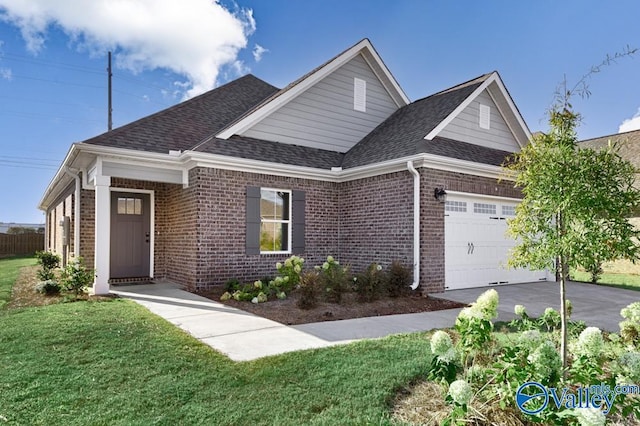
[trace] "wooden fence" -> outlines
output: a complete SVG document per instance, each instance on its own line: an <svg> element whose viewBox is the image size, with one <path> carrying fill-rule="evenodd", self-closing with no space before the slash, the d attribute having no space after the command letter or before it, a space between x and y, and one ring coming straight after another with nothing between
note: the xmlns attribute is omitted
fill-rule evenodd
<svg viewBox="0 0 640 426"><path fill-rule="evenodd" d="M3 257L15 255L26 255L33 254L37 251L44 249L44 234L18 234L20 235L4 234L0 233L0 257Z"/></svg>

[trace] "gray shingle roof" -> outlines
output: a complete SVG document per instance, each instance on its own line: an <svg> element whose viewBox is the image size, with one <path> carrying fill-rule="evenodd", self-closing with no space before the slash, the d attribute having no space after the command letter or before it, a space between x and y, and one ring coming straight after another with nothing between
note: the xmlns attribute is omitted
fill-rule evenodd
<svg viewBox="0 0 640 426"><path fill-rule="evenodd" d="M586 147L598 149L605 147L608 145L609 140L619 145L619 153L621 157L630 162L638 169L640 169L640 130L636 130L627 132L590 139L579 142L580 147Z"/></svg>
<svg viewBox="0 0 640 426"><path fill-rule="evenodd" d="M233 120L278 91L278 89L252 75L247 75L186 101L103 134L85 141L85 143L153 152L167 153L171 150L188 150L224 127Z"/></svg>
<svg viewBox="0 0 640 426"><path fill-rule="evenodd" d="M482 84L492 74L486 74L477 78L412 103L399 109L346 153L342 165L344 169L423 153L427 153L496 165L501 164L508 153L503 151L437 137L430 141L423 139L428 134L450 114Z"/></svg>
<svg viewBox="0 0 640 426"><path fill-rule="evenodd" d="M256 139L234 135L227 140L214 138L203 143L195 149L197 151L228 156L286 164L326 169L340 166L343 154L337 152L301 146Z"/></svg>

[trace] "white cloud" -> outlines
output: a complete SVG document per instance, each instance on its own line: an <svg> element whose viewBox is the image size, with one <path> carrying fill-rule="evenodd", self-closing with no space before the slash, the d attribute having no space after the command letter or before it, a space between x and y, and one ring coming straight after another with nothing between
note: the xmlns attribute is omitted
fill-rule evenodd
<svg viewBox="0 0 640 426"><path fill-rule="evenodd" d="M12 70L8 68L0 67L0 79L11 81L13 77L12 74Z"/></svg>
<svg viewBox="0 0 640 426"><path fill-rule="evenodd" d="M640 130L640 107L633 117L626 119L620 124L618 132L621 133L636 130Z"/></svg>
<svg viewBox="0 0 640 426"><path fill-rule="evenodd" d="M115 51L116 66L136 72L150 69L163 68L185 76L190 84L185 97L191 97L215 87L220 71L225 68L237 69L237 57L240 50L246 48L248 36L255 32L256 26L252 10L237 7L232 12L214 0L129 0L55 0L0 0L0 21L5 21L18 27L29 51L35 55L46 46L47 29L54 25L62 29L70 38L77 48L95 54L104 54L108 48Z"/></svg>
<svg viewBox="0 0 640 426"><path fill-rule="evenodd" d="M256 62L260 62L262 58L263 54L269 52L269 50L258 44L255 44L253 51L252 51L254 59Z"/></svg>

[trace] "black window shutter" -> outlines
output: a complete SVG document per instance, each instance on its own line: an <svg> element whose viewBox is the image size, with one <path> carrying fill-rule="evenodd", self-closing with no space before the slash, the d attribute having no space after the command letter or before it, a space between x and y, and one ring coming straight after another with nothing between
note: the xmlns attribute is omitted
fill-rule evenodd
<svg viewBox="0 0 640 426"><path fill-rule="evenodd" d="M305 191L293 190L292 195L292 250L293 254L303 254L305 250Z"/></svg>
<svg viewBox="0 0 640 426"><path fill-rule="evenodd" d="M261 223L260 212L261 192L260 187L247 187L246 208L246 255L255 255L260 254L260 235Z"/></svg>

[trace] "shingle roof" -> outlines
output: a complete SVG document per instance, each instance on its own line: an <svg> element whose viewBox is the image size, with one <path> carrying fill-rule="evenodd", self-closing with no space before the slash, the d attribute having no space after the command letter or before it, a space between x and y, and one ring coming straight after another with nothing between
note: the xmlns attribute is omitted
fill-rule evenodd
<svg viewBox="0 0 640 426"><path fill-rule="evenodd" d="M578 142L580 147L600 149L607 146L610 139L614 143L618 143L619 147L619 153L621 157L630 162L638 169L640 169L640 129L628 132L605 136Z"/></svg>
<svg viewBox="0 0 640 426"><path fill-rule="evenodd" d="M437 137L430 142L423 138L448 116L484 82L492 74L486 74L477 78L440 92L412 103L399 109L364 138L345 154L342 167L349 168L423 153L427 153L491 164L501 164L506 154L502 151ZM501 155L502 159L497 161Z"/></svg>
<svg viewBox="0 0 640 426"><path fill-rule="evenodd" d="M153 152L167 153L171 150L188 150L219 130L266 98L277 92L277 88L250 74L186 101L103 134L85 141L85 143Z"/></svg>
<svg viewBox="0 0 640 426"><path fill-rule="evenodd" d="M195 149L196 151L242 158L309 167L327 169L340 166L343 154L337 152L301 146L244 137L235 135L227 140L217 138L213 138L203 143Z"/></svg>

